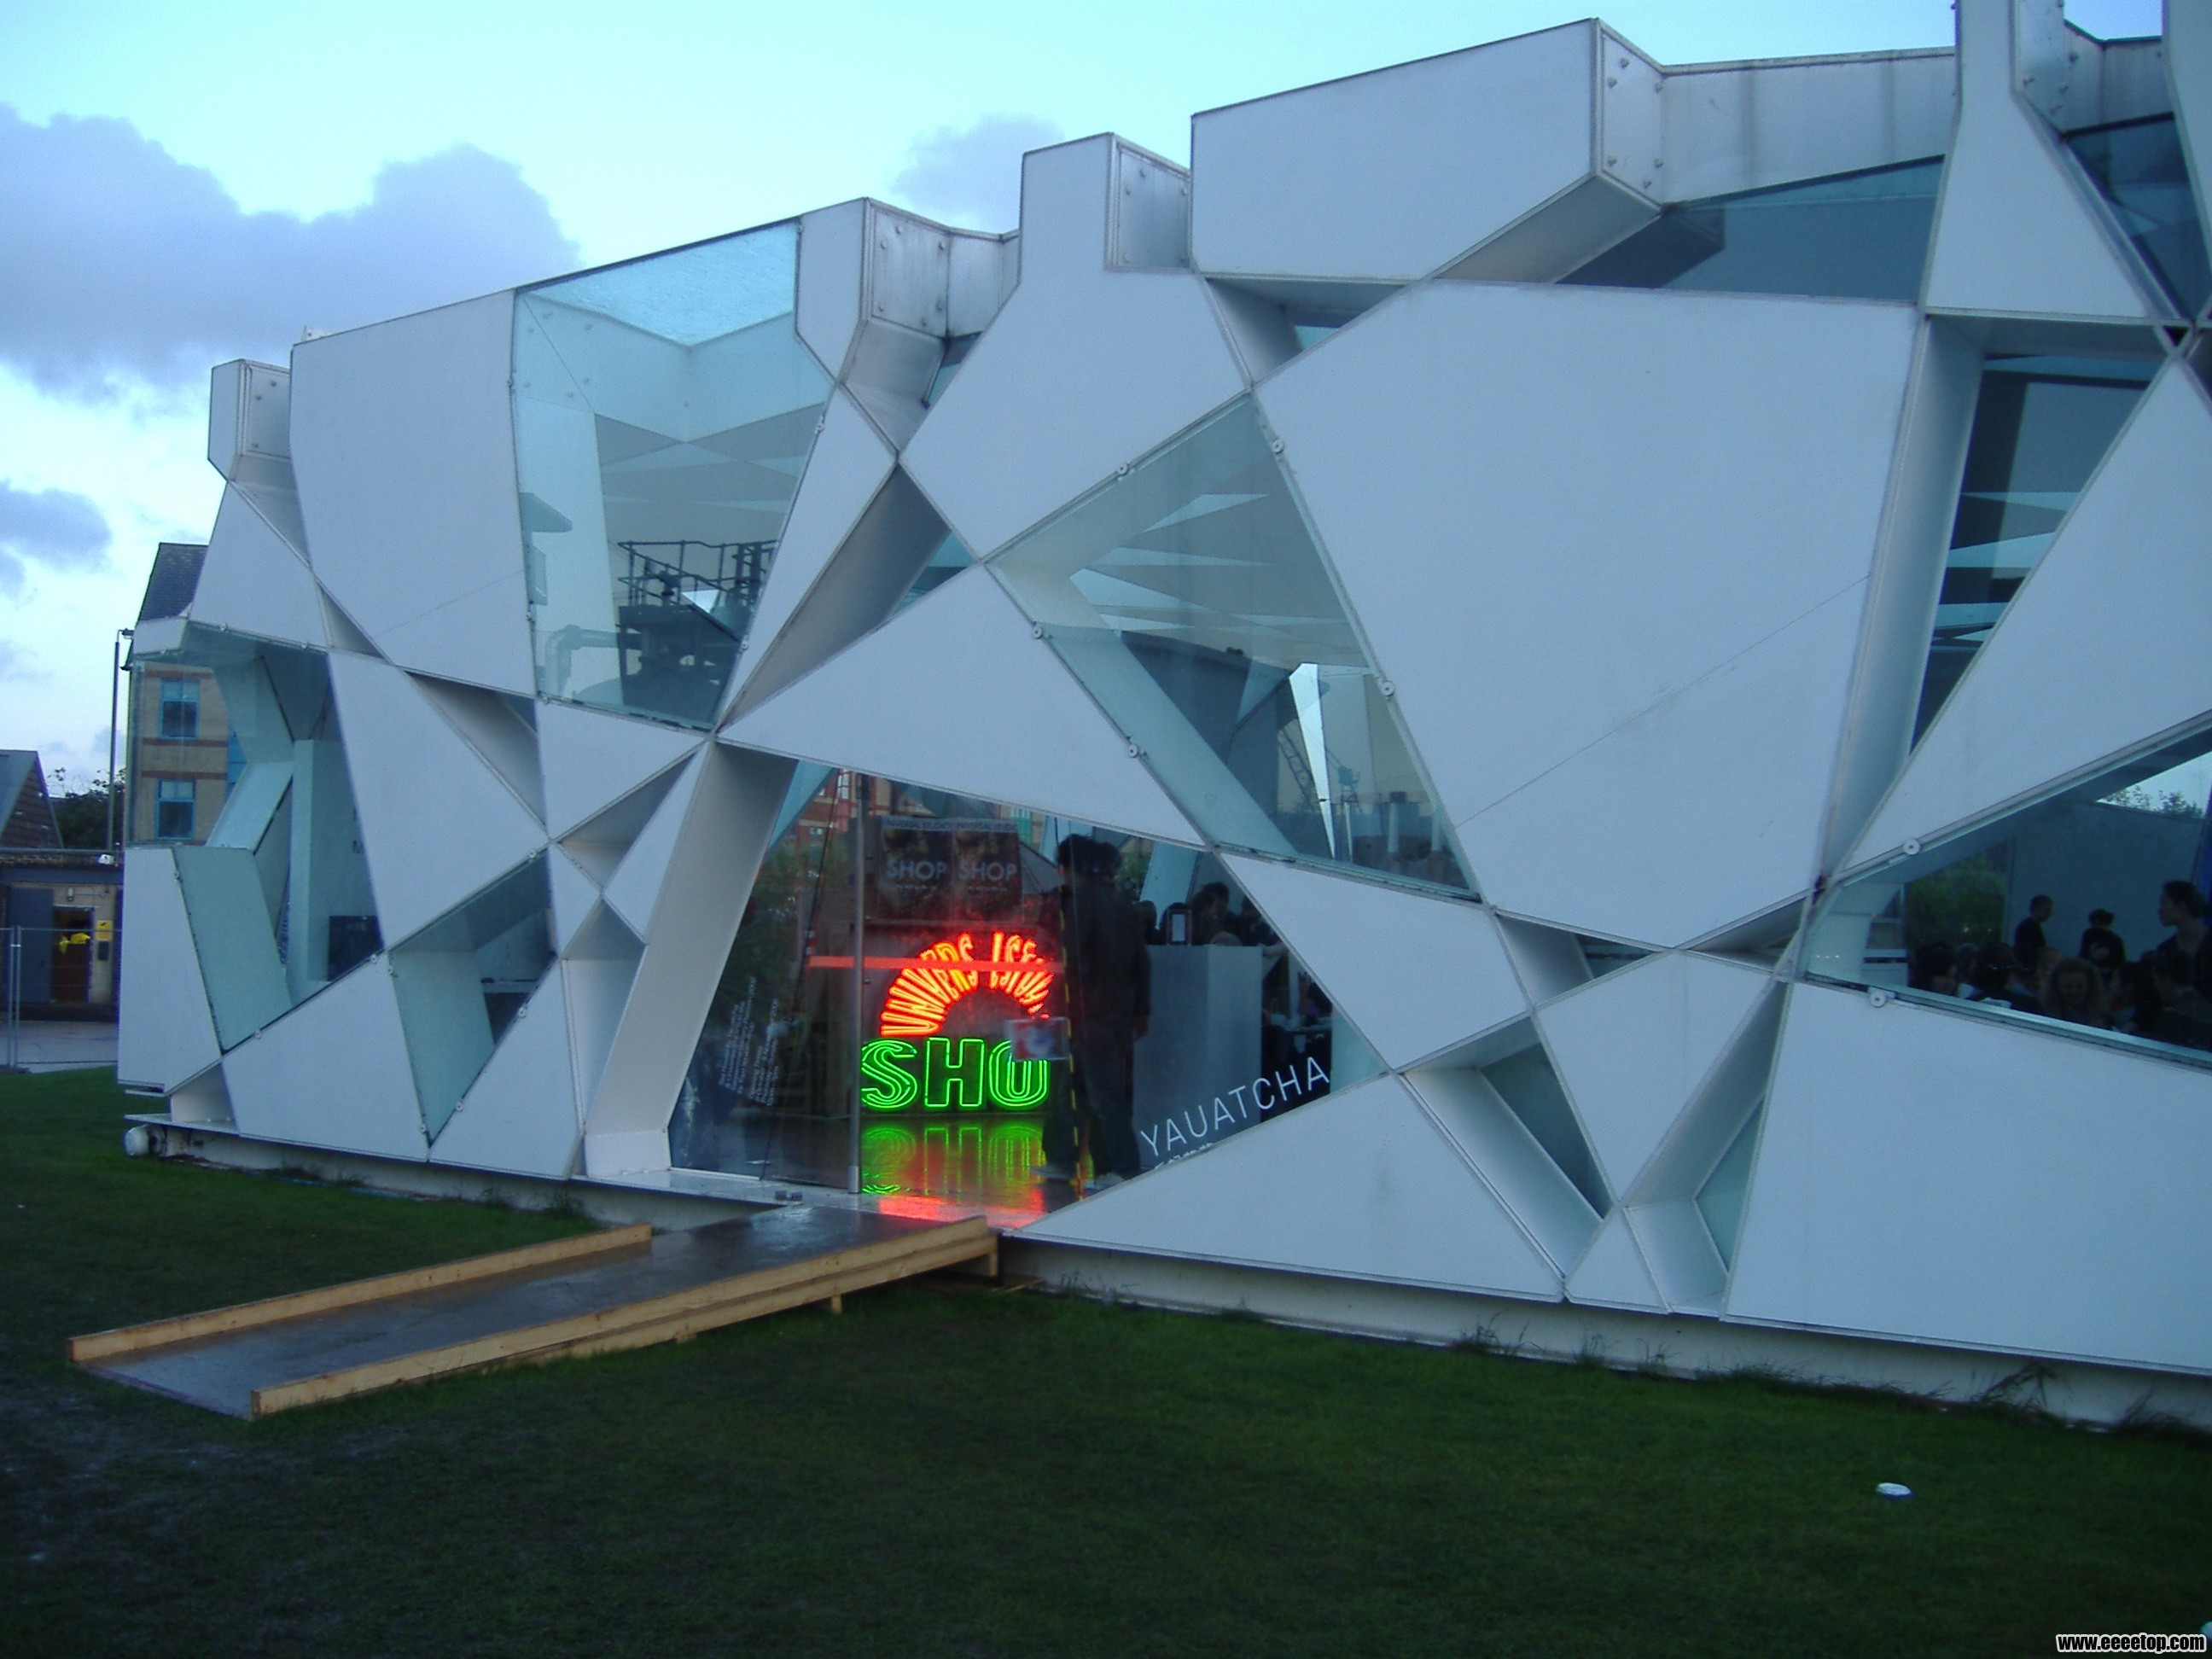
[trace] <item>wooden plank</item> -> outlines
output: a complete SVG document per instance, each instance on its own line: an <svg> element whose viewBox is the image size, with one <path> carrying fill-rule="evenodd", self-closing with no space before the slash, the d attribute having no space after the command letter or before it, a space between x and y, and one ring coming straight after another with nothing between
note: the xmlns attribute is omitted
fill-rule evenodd
<svg viewBox="0 0 2212 1659"><path fill-rule="evenodd" d="M653 1231L647 1224L637 1224L307 1291L71 1338L68 1343L68 1358L77 1363L305 1317L448 1285L648 1248Z"/></svg>
<svg viewBox="0 0 2212 1659"><path fill-rule="evenodd" d="M859 1247L607 1310L254 1390L249 1413L255 1417L444 1376L502 1365L622 1351L678 1339L966 1261L996 1249L996 1239L984 1218L975 1218L890 1241Z"/></svg>

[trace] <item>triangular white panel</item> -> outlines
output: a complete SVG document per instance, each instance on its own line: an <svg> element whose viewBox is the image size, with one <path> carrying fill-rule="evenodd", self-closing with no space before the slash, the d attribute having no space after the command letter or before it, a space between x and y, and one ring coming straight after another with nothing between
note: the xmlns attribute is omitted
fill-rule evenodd
<svg viewBox="0 0 2212 1659"><path fill-rule="evenodd" d="M556 836L563 836L696 749L702 740L697 733L647 721L600 713L568 702L540 702L537 714L539 753L544 783L547 822Z"/></svg>
<svg viewBox="0 0 2212 1659"><path fill-rule="evenodd" d="M289 441L316 576L387 658L419 671L528 696L535 692L515 472L511 396L513 294L505 292L306 342L293 351Z"/></svg>
<svg viewBox="0 0 2212 1659"><path fill-rule="evenodd" d="M1562 1274L1571 1270L1586 1251L1599 1224L1600 1217L1535 1137L1528 1123L1503 1097L1485 1073L1470 1065L1437 1065L1408 1073L1406 1079L1436 1116L1467 1160L1479 1170L1486 1185L1516 1218Z"/></svg>
<svg viewBox="0 0 2212 1659"><path fill-rule="evenodd" d="M1567 1296L1576 1303L1640 1310L1667 1311L1667 1304L1656 1286L1630 1227L1626 1212L1616 1210L1603 1224L1583 1259L1567 1280Z"/></svg>
<svg viewBox="0 0 2212 1659"><path fill-rule="evenodd" d="M1897 848L1907 838L1926 839L2212 710L2212 656L2203 649L2202 617L2212 613L2212 561L2206 557L2204 526L2212 523L2212 408L2196 377L2178 362L2164 368L2036 568L2022 586L1921 743L1852 856L1854 864Z"/></svg>
<svg viewBox="0 0 2212 1659"><path fill-rule="evenodd" d="M558 843L592 881L602 888L614 878L629 851L684 769L680 763L670 767L582 823Z"/></svg>
<svg viewBox="0 0 2212 1659"><path fill-rule="evenodd" d="M650 924L676 843L707 757L696 755L684 768L630 846L605 890L606 902L641 938L649 937Z"/></svg>
<svg viewBox="0 0 2212 1659"><path fill-rule="evenodd" d="M122 1084L168 1091L216 1062L220 1050L170 848L152 844L131 848L125 866L125 902L129 916L130 948L122 952L117 1068L117 1079Z"/></svg>
<svg viewBox="0 0 2212 1659"><path fill-rule="evenodd" d="M1382 1281L1552 1299L1560 1295L1560 1280L1398 1079L1377 1078L1224 1140L1213 1150L1167 1165L1022 1230L1023 1238Z"/></svg>
<svg viewBox="0 0 2212 1659"><path fill-rule="evenodd" d="M2164 54L2179 128L2201 225L2212 240L2212 8L2177 0L2166 7Z"/></svg>
<svg viewBox="0 0 2212 1659"><path fill-rule="evenodd" d="M432 708L408 677L386 665L337 653L328 660L382 935L397 944L537 851L544 842L544 831L506 786Z"/></svg>
<svg viewBox="0 0 2212 1659"><path fill-rule="evenodd" d="M326 592L321 595L324 620L331 648L380 659L383 654Z"/></svg>
<svg viewBox="0 0 2212 1659"><path fill-rule="evenodd" d="M238 1130L251 1138L356 1151L391 1158L422 1160L428 1152L391 975L382 960L375 960L342 977L234 1049L224 1060L226 1081Z"/></svg>
<svg viewBox="0 0 2212 1659"><path fill-rule="evenodd" d="M562 989L558 975L548 975L518 1015L435 1141L429 1156L436 1163L512 1171L559 1179L570 1174L580 1139Z"/></svg>
<svg viewBox="0 0 2212 1659"><path fill-rule="evenodd" d="M1238 882L1387 1064L1401 1067L1527 1013L1528 1008L1490 914L1474 905L1395 890L1375 883L1344 879L1273 861L1230 855L1225 860Z"/></svg>
<svg viewBox="0 0 2212 1659"><path fill-rule="evenodd" d="M1681 945L1787 902L1811 884L1859 633L1864 585L1855 586L1455 826L1471 867L1480 872L1485 895L1503 908L1593 933L1603 932L1663 945Z"/></svg>
<svg viewBox="0 0 2212 1659"><path fill-rule="evenodd" d="M903 464L963 542L981 556L1247 388L1246 380L1198 277L1187 272L1106 270L1105 243L1114 140L1100 137L1035 152L1024 158L1021 283L904 451Z"/></svg>
<svg viewBox="0 0 2212 1659"><path fill-rule="evenodd" d="M189 612L194 621L250 635L318 647L326 645L323 613L315 582L307 566L234 485L225 489Z"/></svg>
<svg viewBox="0 0 2212 1659"><path fill-rule="evenodd" d="M568 1011L580 1130L585 1108L602 1077L641 955L642 947L610 908L601 904L572 940L560 970Z"/></svg>
<svg viewBox="0 0 2212 1659"><path fill-rule="evenodd" d="M1698 937L1771 905L1811 879L1856 651L1857 599L1873 567L1917 326L1908 307L1584 287L1442 283L1406 290L1267 379L1256 394L1439 799L1455 827L1498 816L1462 845L1485 896L1506 911L1591 933L1666 944ZM1694 763L1668 748L1679 739L1696 746Z"/></svg>
<svg viewBox="0 0 2212 1659"><path fill-rule="evenodd" d="M552 905L556 950L564 953L600 898L597 886L563 848L556 846L549 855L548 871Z"/></svg>
<svg viewBox="0 0 2212 1659"><path fill-rule="evenodd" d="M1747 967L1680 951L1648 957L1548 1004L1536 1017L1556 1066L1613 1192L1626 1194L1768 983L1766 976Z"/></svg>
<svg viewBox="0 0 2212 1659"><path fill-rule="evenodd" d="M2027 314L2140 319L2153 315L2124 259L2092 206L2085 184L2074 179L2056 137L2014 90L2014 0L1962 0L1958 12L1960 96L1959 118L1934 226L1924 301L1929 309Z"/></svg>
<svg viewBox="0 0 2212 1659"><path fill-rule="evenodd" d="M1196 843L1196 833L986 568L963 572L723 732L729 742L984 798L1020 804L1151 837ZM959 700L958 719L949 717L944 700L946 672L984 676L988 690Z"/></svg>
<svg viewBox="0 0 2212 1659"><path fill-rule="evenodd" d="M544 788L534 729L526 705L505 694L416 674L410 678L535 816L544 815Z"/></svg>
<svg viewBox="0 0 2212 1659"><path fill-rule="evenodd" d="M842 387L833 392L775 551L775 556L748 630L737 689L739 692L888 477L896 455L848 393Z"/></svg>
<svg viewBox="0 0 2212 1659"><path fill-rule="evenodd" d="M832 377L841 375L859 324L865 264L867 203L857 199L804 215L799 221L799 252L794 325L800 337Z"/></svg>

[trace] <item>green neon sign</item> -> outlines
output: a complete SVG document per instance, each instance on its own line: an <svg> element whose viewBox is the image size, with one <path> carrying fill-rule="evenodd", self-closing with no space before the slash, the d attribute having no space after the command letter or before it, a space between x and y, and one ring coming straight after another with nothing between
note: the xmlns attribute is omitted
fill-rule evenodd
<svg viewBox="0 0 2212 1659"><path fill-rule="evenodd" d="M1048 1061L1014 1060L1008 1042L987 1042L984 1038L930 1036L921 1045L900 1038L878 1038L860 1045L861 1103L874 1110L896 1111L920 1106L926 1110L1030 1109L1043 1102L1051 1086Z"/></svg>

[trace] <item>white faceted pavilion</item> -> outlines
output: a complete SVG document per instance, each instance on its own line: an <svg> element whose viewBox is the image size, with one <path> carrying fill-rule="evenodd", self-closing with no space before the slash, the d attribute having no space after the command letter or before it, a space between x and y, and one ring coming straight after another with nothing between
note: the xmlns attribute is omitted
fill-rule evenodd
<svg viewBox="0 0 2212 1659"><path fill-rule="evenodd" d="M1033 1271L1098 1290L1423 1337L1522 1332L1531 1346L1978 1389L2039 1360L2063 1410L2212 1409L2212 1048L2179 882L2203 889L2212 749L2212 11L2173 0L2165 37L2099 42L2043 0L1960 0L1958 49L1669 69L1587 22L1198 115L1188 172L1105 135L1030 154L1018 232L952 231L872 201L300 344L289 364L217 369L210 457L228 483L191 599L138 625L136 670L212 669L237 734L227 802L206 843L131 848L120 1073L206 1150L261 1141L365 1160L744 1199L993 1210ZM1055 931L1086 855L1146 928L1151 1012L1133 1051L1141 1174L1073 1204L1046 1182L1036 1116L1099 1086L1085 1052L1015 1048L1087 994ZM2126 948L2112 963L2071 943L2092 909Z"/></svg>

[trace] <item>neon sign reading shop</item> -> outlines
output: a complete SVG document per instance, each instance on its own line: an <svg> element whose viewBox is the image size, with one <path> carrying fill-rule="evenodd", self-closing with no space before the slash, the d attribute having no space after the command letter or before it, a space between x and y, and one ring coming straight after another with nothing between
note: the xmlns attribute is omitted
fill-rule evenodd
<svg viewBox="0 0 2212 1659"><path fill-rule="evenodd" d="M1059 967L1029 935L1018 932L993 932L988 957L978 956L975 934L968 933L930 945L902 968L885 994L878 1038L860 1045L861 1103L872 1110L1032 1109L1043 1103L1052 1085L1048 1061L1015 1060L1010 1042L942 1034L953 1007L979 990L1004 997L1030 1018L1042 1016Z"/></svg>

